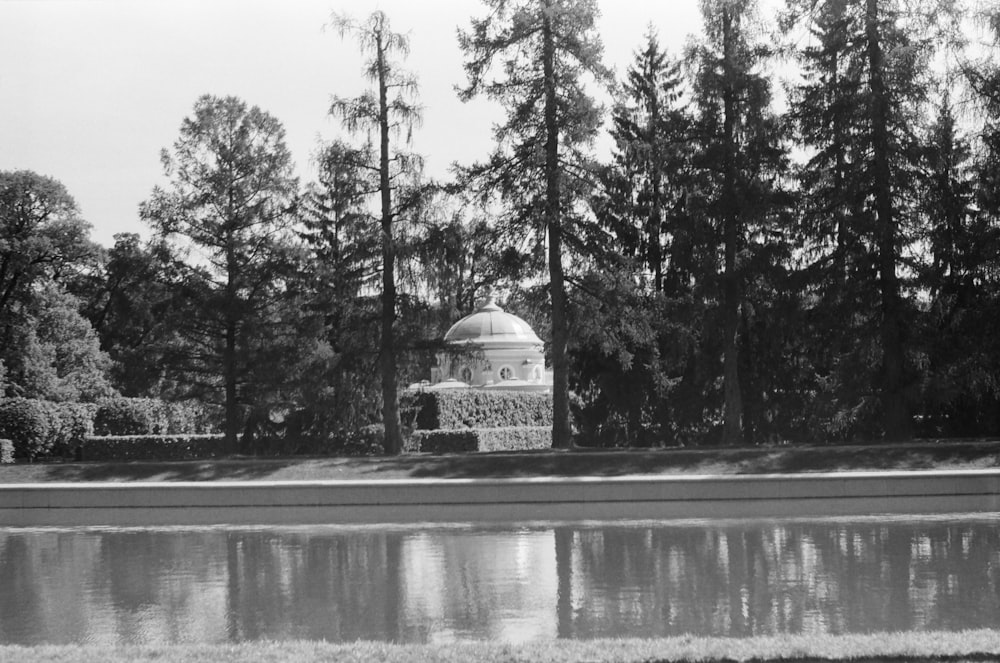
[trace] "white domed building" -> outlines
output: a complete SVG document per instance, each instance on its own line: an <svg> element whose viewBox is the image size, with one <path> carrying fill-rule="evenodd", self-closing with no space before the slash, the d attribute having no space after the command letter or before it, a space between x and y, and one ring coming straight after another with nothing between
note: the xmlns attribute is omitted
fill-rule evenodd
<svg viewBox="0 0 1000 663"><path fill-rule="evenodd" d="M486 303L454 324L445 335L444 341L457 351L438 353L437 364L432 370L430 388L465 387L525 391L551 391L552 381L551 372L545 369L542 341L524 320L501 309L491 297Z"/></svg>

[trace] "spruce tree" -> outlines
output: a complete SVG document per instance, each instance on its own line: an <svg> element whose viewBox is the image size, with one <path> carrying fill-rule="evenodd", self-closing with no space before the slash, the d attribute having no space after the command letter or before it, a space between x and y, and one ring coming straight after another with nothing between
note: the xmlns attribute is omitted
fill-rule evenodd
<svg viewBox="0 0 1000 663"><path fill-rule="evenodd" d="M913 244L917 222L916 205L920 157L919 121L927 93L926 64L929 51L923 12L907 9L894 0L867 0L863 3L829 1L792 3L789 24L810 31L814 45L799 52L806 81L792 94L792 114L796 120L802 144L813 156L800 177L804 200L808 201L803 229L811 263L808 271L819 297L814 317L822 320L816 342L828 343L823 337L848 321L850 327L837 354L826 353L826 368L836 386L827 429L836 437L851 429L881 436L888 440L905 439L912 435L911 397L914 376L907 359L912 308L903 295L905 283L914 274L905 267L905 248Z"/></svg>
<svg viewBox="0 0 1000 663"><path fill-rule="evenodd" d="M613 161L604 177L606 194L601 207L603 220L617 240L616 250L636 257L652 276L653 291L664 291L664 269L668 274L669 290L674 291L684 282L688 259L683 253L690 243L683 215L677 214L683 203L682 179L688 158L689 118L681 104L682 81L679 61L671 59L661 46L655 33L650 28L642 49L638 51L621 84L621 99L613 110L611 134L615 142Z"/></svg>
<svg viewBox="0 0 1000 663"><path fill-rule="evenodd" d="M741 329L748 281L752 278L750 254L775 242L781 243L779 224L782 209L787 203L782 189L787 163L782 123L771 109L772 96L770 82L760 71L770 55L769 49L752 34L757 27L753 3L731 0L706 0L702 5L705 40L688 54L694 76L695 123L694 127L695 165L701 179L698 189L692 192L694 212L715 229L720 255L717 297L723 361L723 416L722 445L737 445L744 441L744 386L741 374Z"/></svg>

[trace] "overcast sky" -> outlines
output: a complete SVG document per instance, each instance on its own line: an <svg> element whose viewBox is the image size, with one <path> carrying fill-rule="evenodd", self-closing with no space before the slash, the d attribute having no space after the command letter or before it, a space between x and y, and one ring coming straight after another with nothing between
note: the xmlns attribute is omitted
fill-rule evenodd
<svg viewBox="0 0 1000 663"><path fill-rule="evenodd" d="M410 33L412 50L406 66L419 77L425 122L414 138L414 149L425 155L429 174L443 177L452 161L467 163L484 157L491 146L490 125L500 117L498 106L484 99L462 105L452 89L464 81L455 29L482 11L480 3L467 0L0 0L0 170L29 169L61 180L76 199L96 241L110 247L117 232L148 232L138 217L138 205L163 178L158 154L176 140L181 123L201 94L236 95L274 115L284 126L301 181L312 180L315 172L310 161L318 140L339 136L340 128L327 114L331 94L353 95L363 89L358 48L324 27L334 10L361 17L378 8L388 13L393 30ZM606 64L620 74L628 64L651 22L667 49L679 54L689 34L699 32L698 0L599 0Z"/></svg>

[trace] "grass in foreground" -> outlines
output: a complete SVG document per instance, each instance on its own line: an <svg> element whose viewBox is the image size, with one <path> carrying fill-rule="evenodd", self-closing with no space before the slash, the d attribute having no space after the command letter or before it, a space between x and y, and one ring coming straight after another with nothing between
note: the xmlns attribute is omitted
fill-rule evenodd
<svg viewBox="0 0 1000 663"><path fill-rule="evenodd" d="M959 632L891 633L864 635L808 635L757 637L744 639L677 637L663 639L559 640L520 645L508 645L488 642L444 645L402 645L363 642L348 644L302 641L249 643L226 645L145 646L141 647L53 646L30 647L0 646L0 662L27 661L46 663L116 663L120 661L165 661L185 663L223 663L253 660L268 663L333 661L344 662L385 662L466 663L470 661L565 663L586 661L639 662L665 661L680 662L765 661L866 661L883 660L906 661L1000 661L1000 632L991 629Z"/></svg>
<svg viewBox="0 0 1000 663"><path fill-rule="evenodd" d="M43 462L0 465L0 484L63 481L80 481L367 480L431 478L473 478L720 474L743 474L854 471L985 469L1000 467L1000 440L919 441L904 445L874 445L719 449L585 450L507 453L430 455L424 454L397 457L339 458L222 459L206 461L141 462Z"/></svg>

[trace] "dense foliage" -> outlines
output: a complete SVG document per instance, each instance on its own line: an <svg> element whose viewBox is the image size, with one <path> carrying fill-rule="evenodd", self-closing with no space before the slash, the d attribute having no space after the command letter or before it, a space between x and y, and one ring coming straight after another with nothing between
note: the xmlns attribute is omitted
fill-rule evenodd
<svg viewBox="0 0 1000 663"><path fill-rule="evenodd" d="M140 210L153 236L119 235L111 249L95 246L68 190L51 177L21 170L0 173L0 405L0 433L23 459L73 449L96 411L99 433L225 430L229 452L396 453L407 430L554 426L553 442L624 446L822 442L1000 434L1000 14L989 4L935 0L789 0L775 17L742 0L704 0L702 34L676 53L660 44L653 25L617 84L602 64L596 4L590 0L488 0L459 36L467 74L461 97L483 96L506 110L489 156L458 168L453 182L421 181L421 159L405 149L420 116L414 77L397 66L409 45L380 12L360 21L338 16L336 26L361 42L372 89L357 97L334 96L333 111L351 136L318 146L314 182L296 180L279 119L234 97L201 97L163 159L168 185L155 189ZM423 421L413 421L418 407L396 398L405 385L426 378L447 325L473 308L489 289L540 334L556 379L554 397L470 393L428 394ZM493 444L478 434L435 434L447 448ZM156 408L193 399L207 407L205 413ZM599 153L601 127L610 136L610 154Z"/></svg>
<svg viewBox="0 0 1000 663"><path fill-rule="evenodd" d="M168 435L207 433L212 415L202 404L194 401L183 401L167 402L159 399L147 398L126 398L122 397L99 402L92 416L94 434L100 436Z"/></svg>

